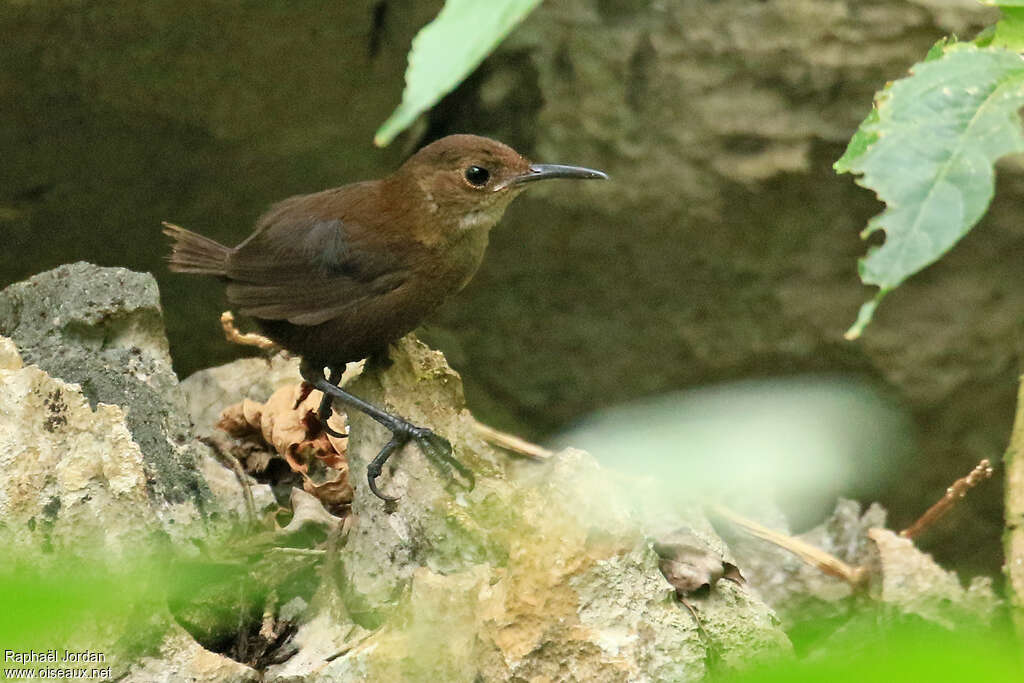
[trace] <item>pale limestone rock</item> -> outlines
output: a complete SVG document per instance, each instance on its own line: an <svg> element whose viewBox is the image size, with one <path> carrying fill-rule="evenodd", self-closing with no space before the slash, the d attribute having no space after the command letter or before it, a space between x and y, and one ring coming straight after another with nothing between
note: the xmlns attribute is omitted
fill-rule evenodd
<svg viewBox="0 0 1024 683"><path fill-rule="evenodd" d="M142 454L126 425L121 407L99 403L93 410L78 386L53 378L34 365L17 367L12 341L0 337L0 354L5 360L0 365L0 469L5 475L0 481L0 514L6 523L8 539L26 547L106 554L112 560L160 526L160 514L166 521L175 514L172 507L157 509L150 505Z"/></svg>
<svg viewBox="0 0 1024 683"><path fill-rule="evenodd" d="M297 650L293 656L282 663L269 666L265 672L265 680L277 682L311 680L349 680L358 670L357 658L347 658L349 654L358 650L360 645L372 633L348 621L345 616L344 607L339 605L336 593L331 588L320 592L320 609L307 621L301 624L292 641ZM337 665L332 663L341 659Z"/></svg>
<svg viewBox="0 0 1024 683"><path fill-rule="evenodd" d="M246 399L263 403L276 389L302 381L299 372L299 359L277 354L267 359L259 358L245 358L220 366L198 371L182 381L181 386L185 396L185 403L196 433L201 436L209 435L218 432L216 426L222 410L228 406Z"/></svg>
<svg viewBox="0 0 1024 683"><path fill-rule="evenodd" d="M297 488L292 488L290 499L293 516L291 521L279 531L284 535L299 533L308 525L322 529L326 533L333 532L340 528L341 519L326 511L319 499L307 492Z"/></svg>
<svg viewBox="0 0 1024 683"><path fill-rule="evenodd" d="M263 680L259 672L245 665L203 648L181 627L173 627L161 645L159 655L144 657L132 665L124 678L117 679L129 683L175 683L188 680L192 683L254 683Z"/></svg>
<svg viewBox="0 0 1024 683"><path fill-rule="evenodd" d="M868 536L876 545L879 555L880 579L876 588L878 600L895 607L905 614L912 614L950 629L972 622L986 625L990 623L999 605L999 601L992 590L991 579L977 576L965 590L956 573L942 568L929 555L918 550L912 540L900 537L897 533L886 529L875 528L868 531Z"/></svg>
<svg viewBox="0 0 1024 683"><path fill-rule="evenodd" d="M0 336L0 369L15 370L19 369L24 366L21 357L13 341L5 337Z"/></svg>

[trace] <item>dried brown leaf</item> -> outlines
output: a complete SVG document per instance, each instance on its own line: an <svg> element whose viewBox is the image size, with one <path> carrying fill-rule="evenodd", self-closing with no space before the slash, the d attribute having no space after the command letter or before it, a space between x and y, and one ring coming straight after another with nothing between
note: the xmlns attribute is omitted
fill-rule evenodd
<svg viewBox="0 0 1024 683"><path fill-rule="evenodd" d="M332 437L324 432L317 413L322 396L320 391L311 391L308 385L303 383L283 387L275 392L262 404L247 399L224 410L218 423L219 427L233 436L244 438L258 438L273 449L287 464L291 470L302 475L306 490L319 498L326 505L334 508L351 503L352 490L348 480L347 439ZM330 426L343 434L345 428L345 414L335 413ZM253 460L265 471L270 461Z"/></svg>
<svg viewBox="0 0 1024 683"><path fill-rule="evenodd" d="M264 403L260 425L263 439L279 453L285 455L297 445L312 438L306 418L307 413L316 411L319 401L319 394L310 393L303 401L299 398L303 390L301 385L291 385L278 390Z"/></svg>
<svg viewBox="0 0 1024 683"><path fill-rule="evenodd" d="M246 399L240 403L232 405L222 411L216 427L235 437L243 437L259 431L262 404Z"/></svg>
<svg viewBox="0 0 1024 683"><path fill-rule="evenodd" d="M336 480L317 485L310 479L305 479L303 487L306 491L319 499L327 510L334 512L351 504L353 497L353 490L348 478L347 470Z"/></svg>

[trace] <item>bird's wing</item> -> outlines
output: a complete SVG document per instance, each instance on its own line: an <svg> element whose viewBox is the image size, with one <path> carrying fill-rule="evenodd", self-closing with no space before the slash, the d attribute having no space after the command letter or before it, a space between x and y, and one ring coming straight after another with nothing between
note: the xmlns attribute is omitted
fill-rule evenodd
<svg viewBox="0 0 1024 683"><path fill-rule="evenodd" d="M316 325L339 316L368 299L382 296L402 286L408 279L408 271L396 262L388 249L369 243L364 230L340 220L311 217L296 220L286 212L272 211L263 220L253 235L237 247L228 259L227 274L230 281L227 290L228 299L242 314L269 320L286 320L297 325Z"/></svg>

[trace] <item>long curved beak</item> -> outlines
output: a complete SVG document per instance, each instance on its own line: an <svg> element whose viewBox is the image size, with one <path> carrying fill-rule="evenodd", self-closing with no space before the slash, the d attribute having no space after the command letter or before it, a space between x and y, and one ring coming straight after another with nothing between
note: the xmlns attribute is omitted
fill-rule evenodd
<svg viewBox="0 0 1024 683"><path fill-rule="evenodd" d="M542 180L562 178L575 179L608 179L608 175L601 171L577 166L553 164L532 164L527 173L512 178L505 183L504 187Z"/></svg>

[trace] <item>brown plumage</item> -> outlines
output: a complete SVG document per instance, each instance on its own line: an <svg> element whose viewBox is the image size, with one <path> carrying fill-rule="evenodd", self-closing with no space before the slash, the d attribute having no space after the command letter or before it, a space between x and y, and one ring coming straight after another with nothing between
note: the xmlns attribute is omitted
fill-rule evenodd
<svg viewBox="0 0 1024 683"><path fill-rule="evenodd" d="M423 148L391 175L379 180L356 183L279 202L260 218L252 235L233 249L177 226L166 225L164 232L174 240L169 262L172 271L217 276L227 282L227 297L233 309L256 320L268 337L302 357L315 374L373 354L412 330L451 295L463 288L477 270L487 245L489 231L500 219L509 203L532 181L548 178L604 178L602 172L570 166L533 165L510 147L490 139L468 135L450 135Z"/></svg>

